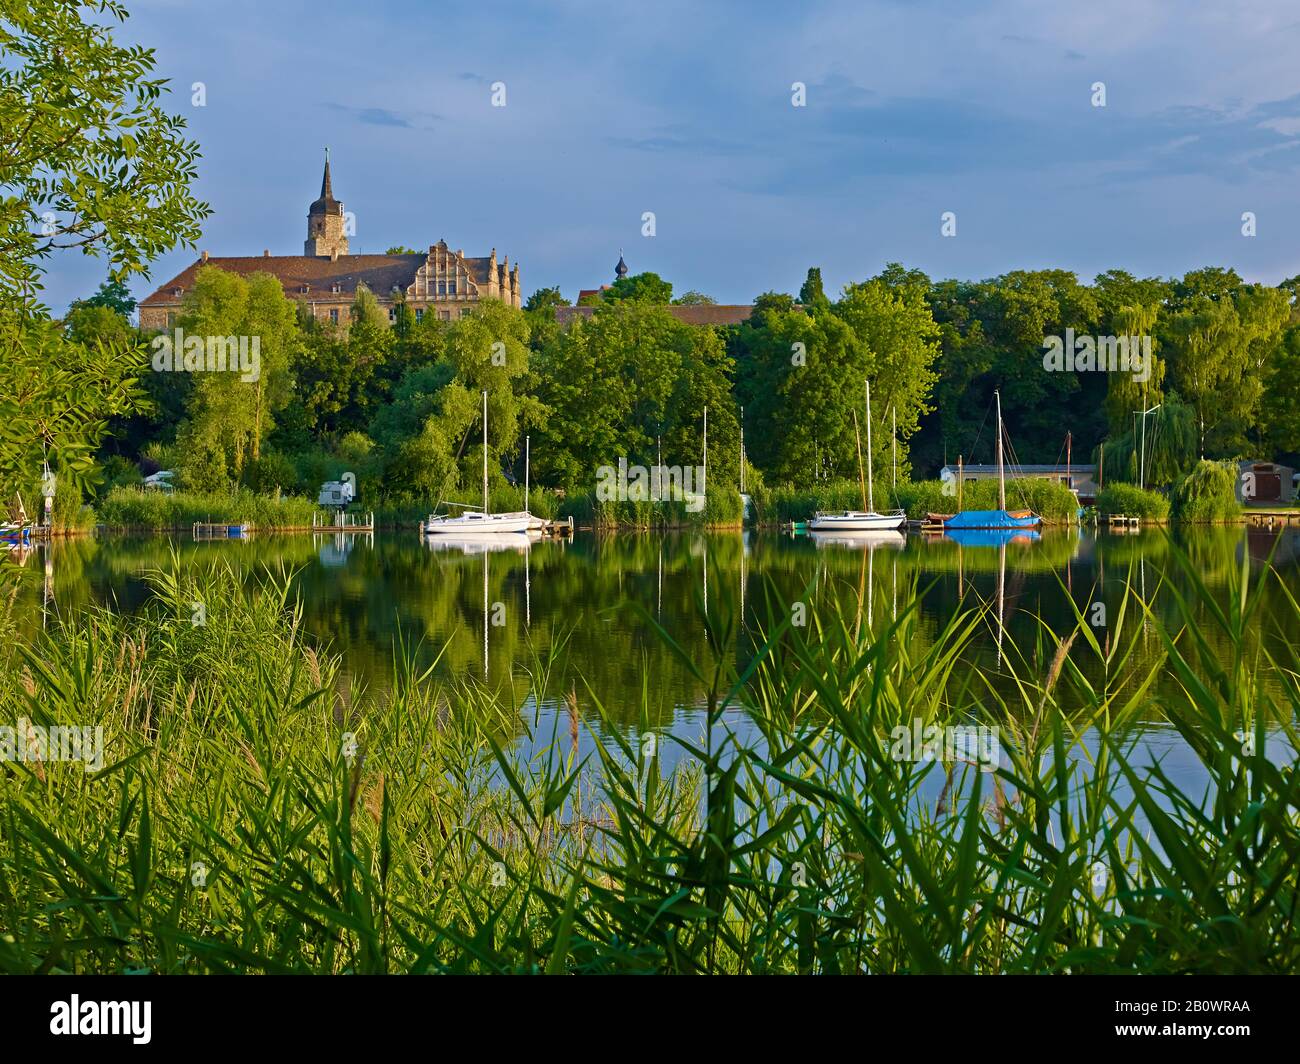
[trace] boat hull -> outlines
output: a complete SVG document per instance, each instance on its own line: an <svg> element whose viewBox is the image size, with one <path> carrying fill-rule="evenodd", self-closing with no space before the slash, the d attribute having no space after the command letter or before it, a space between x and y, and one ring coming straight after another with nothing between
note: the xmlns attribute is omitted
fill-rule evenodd
<svg viewBox="0 0 1300 1064"><path fill-rule="evenodd" d="M454 517L431 517L425 522L424 530L426 535L451 535L456 536L494 534L513 534L524 533L530 528L530 516L496 515L473 513Z"/></svg>
<svg viewBox="0 0 1300 1064"><path fill-rule="evenodd" d="M883 532L902 530L906 522L906 515L902 511L892 514L882 514L871 512L849 512L838 514L818 514L807 525L809 532Z"/></svg>

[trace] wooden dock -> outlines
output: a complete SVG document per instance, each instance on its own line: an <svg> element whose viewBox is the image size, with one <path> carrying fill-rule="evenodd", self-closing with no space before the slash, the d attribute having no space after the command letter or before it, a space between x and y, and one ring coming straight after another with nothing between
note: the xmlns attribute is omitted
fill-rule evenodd
<svg viewBox="0 0 1300 1064"><path fill-rule="evenodd" d="M373 532L375 528L373 511L364 515L340 512L336 513L321 513L313 514L312 532Z"/></svg>
<svg viewBox="0 0 1300 1064"><path fill-rule="evenodd" d="M195 541L203 541L233 539L245 539L253 530L253 526L249 524L220 522L195 522L192 527L192 533Z"/></svg>
<svg viewBox="0 0 1300 1064"><path fill-rule="evenodd" d="M1243 511L1243 516L1246 522L1250 527L1271 529L1275 528L1300 527L1300 511L1290 510L1259 510L1248 508Z"/></svg>

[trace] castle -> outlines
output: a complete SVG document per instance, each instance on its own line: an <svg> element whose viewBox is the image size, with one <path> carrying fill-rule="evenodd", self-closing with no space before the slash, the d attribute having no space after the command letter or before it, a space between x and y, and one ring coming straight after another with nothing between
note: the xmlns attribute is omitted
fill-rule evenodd
<svg viewBox="0 0 1300 1064"><path fill-rule="evenodd" d="M498 262L495 247L487 257L465 257L463 250L451 250L443 239L429 247L427 254L349 254L348 234L353 225L341 202L333 196L330 164L327 153L320 195L308 209L307 234L302 255L273 256L266 249L261 256L211 257L206 253L139 304L140 326L144 329L160 330L174 328L186 292L192 289L198 269L206 265L245 275L261 272L272 274L280 281L286 296L302 304L316 319L345 324L359 285L370 290L393 322L397 304L403 301L418 321L428 314L445 321L467 315L481 299L496 299L517 308L523 304L518 262L511 266L507 257Z"/></svg>

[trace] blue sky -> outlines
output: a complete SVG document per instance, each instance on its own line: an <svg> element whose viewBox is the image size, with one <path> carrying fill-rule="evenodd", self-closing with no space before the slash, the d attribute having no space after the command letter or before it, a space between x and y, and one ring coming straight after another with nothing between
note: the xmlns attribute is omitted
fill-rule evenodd
<svg viewBox="0 0 1300 1064"><path fill-rule="evenodd" d="M1068 267L1087 279L1107 267L1167 276L1209 264L1233 266L1249 279L1273 282L1300 272L1300 10L1285 2L1211 3L875 0L813 3L484 3L354 2L126 0L133 15L121 37L156 49L159 74L173 80L172 103L203 148L197 193L215 208L199 246L214 255L301 253L307 205L318 193L324 146L331 147L335 193L358 218L353 252L427 246L440 238L474 256L495 248L520 264L525 291L556 284L572 300L579 288L610 281L621 248L633 272L648 270L725 302L746 302L767 289L796 292L809 265L819 265L832 292L896 259L938 277L982 278L1017 268ZM46 299L56 314L103 279L101 263L64 255L49 272ZM157 262L141 297L197 257L180 249ZM944 211L957 213L957 236L939 235ZM1242 212L1256 213L1258 236L1241 236ZM505 82L507 106L491 107L491 84ZM795 81L807 85L807 107L790 105ZM206 83L207 106L190 105L195 81ZM656 236L640 235L645 211L656 213ZM1091 105L1097 81L1106 83L1106 107Z"/></svg>

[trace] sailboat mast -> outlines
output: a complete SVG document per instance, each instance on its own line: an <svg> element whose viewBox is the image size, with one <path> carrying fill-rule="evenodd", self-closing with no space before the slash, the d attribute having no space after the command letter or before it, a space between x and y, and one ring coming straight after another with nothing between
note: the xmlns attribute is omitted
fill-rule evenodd
<svg viewBox="0 0 1300 1064"><path fill-rule="evenodd" d="M891 443L892 469L891 486L896 498L897 480L897 460L896 437L896 407L891 403ZM894 505L898 505L895 501Z"/></svg>
<svg viewBox="0 0 1300 1064"><path fill-rule="evenodd" d="M866 483L863 472L861 439L856 414L854 410L853 416L855 431L855 439L859 469L860 485L861 497L863 506L867 508L867 490Z"/></svg>
<svg viewBox="0 0 1300 1064"><path fill-rule="evenodd" d="M525 511L529 511L529 475L530 453L530 436L526 436L525 463Z"/></svg>
<svg viewBox="0 0 1300 1064"><path fill-rule="evenodd" d="M483 390L482 394L483 424L483 511L486 516L488 512L488 466L487 449L488 445L487 430L487 391Z"/></svg>
<svg viewBox="0 0 1300 1064"><path fill-rule="evenodd" d="M874 513L873 485L874 477L872 463L872 446L870 400L870 392L869 381L864 381L865 386L867 431L867 459L868 475L867 480L868 512Z"/></svg>
<svg viewBox="0 0 1300 1064"><path fill-rule="evenodd" d="M1000 392L995 390L995 395L997 407L997 460L999 480L999 506L1000 510L1006 511L1005 483L1002 426L1000 399Z"/></svg>

